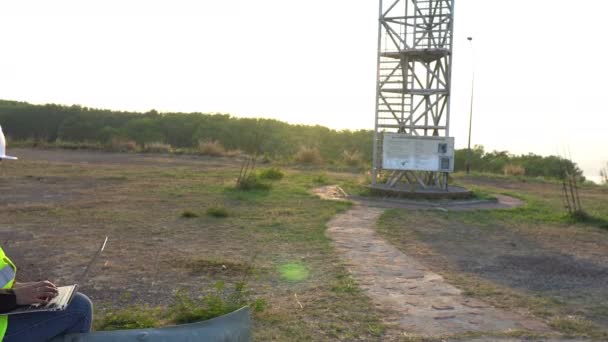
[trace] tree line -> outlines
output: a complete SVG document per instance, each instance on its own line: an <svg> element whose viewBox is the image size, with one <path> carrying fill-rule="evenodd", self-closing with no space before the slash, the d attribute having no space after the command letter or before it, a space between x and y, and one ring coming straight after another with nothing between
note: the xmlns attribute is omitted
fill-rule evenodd
<svg viewBox="0 0 608 342"><path fill-rule="evenodd" d="M335 130L320 126L294 125L272 119L248 118L238 118L227 114L183 113L159 113L154 110L144 113L117 111L90 108L76 105L66 106L53 104L37 105L21 102L0 100L0 122L7 136L14 140L30 140L37 142L54 143L60 141L107 144L116 139L129 140L141 146L151 143L163 143L175 148L196 148L200 142L216 141L226 149L243 151L250 154L266 155L272 158L288 159L304 147L317 149L323 160L338 162L346 154L359 156L362 164L371 165L373 149L373 130ZM532 154L516 156L504 151L486 152L482 146L477 146L471 151L470 164L472 170L481 172L504 173L508 165L516 165L524 169L526 176L560 178L568 171L582 177L582 172L575 163L560 157L552 156L545 157ZM456 150L455 171L463 171L467 150Z"/></svg>

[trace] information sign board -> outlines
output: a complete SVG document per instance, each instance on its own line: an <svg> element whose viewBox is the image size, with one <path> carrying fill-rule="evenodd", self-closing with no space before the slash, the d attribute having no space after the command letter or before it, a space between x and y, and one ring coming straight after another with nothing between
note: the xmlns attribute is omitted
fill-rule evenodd
<svg viewBox="0 0 608 342"><path fill-rule="evenodd" d="M383 138L383 161L382 165L383 169L391 170L429 171L434 172L453 172L454 168L454 137L422 137L393 133L384 133Z"/></svg>

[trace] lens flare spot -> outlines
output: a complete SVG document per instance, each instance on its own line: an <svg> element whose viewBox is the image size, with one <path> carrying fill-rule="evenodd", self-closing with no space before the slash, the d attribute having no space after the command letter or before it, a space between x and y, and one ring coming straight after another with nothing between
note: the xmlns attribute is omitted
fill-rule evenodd
<svg viewBox="0 0 608 342"><path fill-rule="evenodd" d="M281 265L279 269L282 278L289 281L302 281L308 277L308 269L304 265L296 263L286 263L288 264Z"/></svg>

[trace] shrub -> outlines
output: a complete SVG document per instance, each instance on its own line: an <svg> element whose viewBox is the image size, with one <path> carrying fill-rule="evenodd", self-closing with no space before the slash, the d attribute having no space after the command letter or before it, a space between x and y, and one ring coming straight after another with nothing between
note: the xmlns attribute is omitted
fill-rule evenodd
<svg viewBox="0 0 608 342"><path fill-rule="evenodd" d="M278 180L282 179L284 176L284 172L282 171L278 168L272 167L273 168L264 169L259 172L259 176L261 179Z"/></svg>
<svg viewBox="0 0 608 342"><path fill-rule="evenodd" d="M199 216L199 215L192 211L188 210L185 210L181 213L181 217L186 218L195 218Z"/></svg>
<svg viewBox="0 0 608 342"><path fill-rule="evenodd" d="M227 210L223 207L214 206L207 209L206 213L209 217L210 216L218 218L224 218L229 216L229 214Z"/></svg>
<svg viewBox="0 0 608 342"><path fill-rule="evenodd" d="M198 146L199 153L203 155L218 157L226 155L226 151L222 144L217 141L209 141L205 142L201 141Z"/></svg>
<svg viewBox="0 0 608 342"><path fill-rule="evenodd" d="M146 143L144 146L143 150L144 152L157 153L168 153L172 152L172 148L171 145L158 142L154 142L152 143Z"/></svg>
<svg viewBox="0 0 608 342"><path fill-rule="evenodd" d="M505 175L510 176L524 176L526 171L522 166L518 165L510 164L508 164L504 166L503 171Z"/></svg>
<svg viewBox="0 0 608 342"><path fill-rule="evenodd" d="M318 148L301 147L299 151L296 153L295 158L296 162L306 164L322 164L322 159Z"/></svg>
<svg viewBox="0 0 608 342"><path fill-rule="evenodd" d="M345 150L342 155L342 160L346 165L354 167L360 166L363 163L361 154L357 151L352 151L352 152Z"/></svg>

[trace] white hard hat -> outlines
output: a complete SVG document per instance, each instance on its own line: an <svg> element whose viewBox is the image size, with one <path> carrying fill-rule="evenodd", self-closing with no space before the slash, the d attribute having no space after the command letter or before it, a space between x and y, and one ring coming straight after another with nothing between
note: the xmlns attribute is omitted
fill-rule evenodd
<svg viewBox="0 0 608 342"><path fill-rule="evenodd" d="M11 156L6 155L6 141L1 125L0 128L0 160L7 159L11 160L15 160L19 158Z"/></svg>

